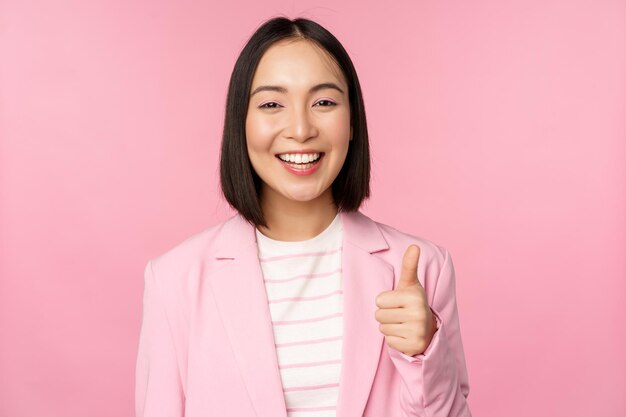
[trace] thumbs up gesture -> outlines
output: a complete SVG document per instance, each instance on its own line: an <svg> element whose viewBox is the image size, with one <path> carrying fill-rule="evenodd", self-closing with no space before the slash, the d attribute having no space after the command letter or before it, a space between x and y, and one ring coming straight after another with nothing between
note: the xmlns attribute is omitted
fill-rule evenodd
<svg viewBox="0 0 626 417"><path fill-rule="evenodd" d="M429 345L437 328L436 321L428 304L425 292L417 276L417 268L420 252L419 245L410 245L404 254L400 278L396 289L380 293L375 300L378 308L375 313L375 318L380 324L379 329L385 336L386 343L391 347L409 356L413 356L423 353Z"/></svg>

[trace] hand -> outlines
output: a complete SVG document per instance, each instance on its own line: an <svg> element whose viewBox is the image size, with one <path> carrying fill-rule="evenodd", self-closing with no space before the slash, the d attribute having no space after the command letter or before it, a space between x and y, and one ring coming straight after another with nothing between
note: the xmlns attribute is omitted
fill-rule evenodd
<svg viewBox="0 0 626 417"><path fill-rule="evenodd" d="M391 347L409 356L413 356L423 353L429 345L437 328L436 321L428 304L425 292L417 276L417 268L420 252L419 245L410 245L404 254L400 278L396 289L380 293L376 299L376 303L379 308L375 314L375 318L380 324L379 329L385 336L386 343Z"/></svg>

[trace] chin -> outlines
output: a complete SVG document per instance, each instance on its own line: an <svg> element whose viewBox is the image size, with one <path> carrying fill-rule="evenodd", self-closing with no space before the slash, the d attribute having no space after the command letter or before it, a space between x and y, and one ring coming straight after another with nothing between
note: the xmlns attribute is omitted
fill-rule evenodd
<svg viewBox="0 0 626 417"><path fill-rule="evenodd" d="M322 195L322 192L310 190L311 191L303 190L293 192L288 192L282 193L283 197L289 200L301 202L306 202L314 200L318 198Z"/></svg>
<svg viewBox="0 0 626 417"><path fill-rule="evenodd" d="M313 195L309 194L303 195L299 194L297 195L289 195L283 196L287 199L293 201L302 202L306 202L311 201L316 199L320 195Z"/></svg>

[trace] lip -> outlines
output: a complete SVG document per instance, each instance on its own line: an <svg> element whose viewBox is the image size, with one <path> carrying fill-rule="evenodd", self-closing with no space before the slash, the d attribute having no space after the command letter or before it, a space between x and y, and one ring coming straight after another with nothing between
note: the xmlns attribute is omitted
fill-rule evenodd
<svg viewBox="0 0 626 417"><path fill-rule="evenodd" d="M325 153L320 153L320 157L312 167L305 169L301 169L293 167L278 157L279 154L277 154L276 158L283 167L288 171L293 174L300 176L306 176L311 175L318 170L324 159ZM295 152L298 153L315 153L313 152Z"/></svg>
<svg viewBox="0 0 626 417"><path fill-rule="evenodd" d="M284 154L307 154L316 153L323 154L325 153L318 150L310 149L303 149L305 150L300 150L286 151L275 154L275 156L281 155Z"/></svg>

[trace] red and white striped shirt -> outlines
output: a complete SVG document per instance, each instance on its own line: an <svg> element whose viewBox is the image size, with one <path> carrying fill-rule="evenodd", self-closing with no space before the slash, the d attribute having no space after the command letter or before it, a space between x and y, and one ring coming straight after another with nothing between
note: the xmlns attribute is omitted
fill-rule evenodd
<svg viewBox="0 0 626 417"><path fill-rule="evenodd" d="M309 240L292 242L272 240L256 230L260 264L263 273L273 327L275 345L288 417L335 417L338 396L341 364L343 324L342 317L343 302L341 265L342 231L341 217L338 213L334 220L324 231Z"/></svg>

